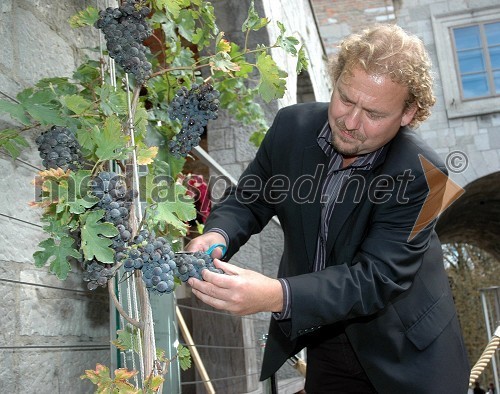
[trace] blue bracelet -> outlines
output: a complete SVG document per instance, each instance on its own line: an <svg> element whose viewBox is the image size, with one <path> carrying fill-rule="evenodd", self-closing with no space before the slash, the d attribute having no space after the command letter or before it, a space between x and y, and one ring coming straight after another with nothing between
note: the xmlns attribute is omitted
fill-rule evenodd
<svg viewBox="0 0 500 394"><path fill-rule="evenodd" d="M211 254L217 247L221 248L222 252L222 256L224 256L226 254L227 248L224 244L214 244L209 247L209 249L205 252L209 255L211 255Z"/></svg>

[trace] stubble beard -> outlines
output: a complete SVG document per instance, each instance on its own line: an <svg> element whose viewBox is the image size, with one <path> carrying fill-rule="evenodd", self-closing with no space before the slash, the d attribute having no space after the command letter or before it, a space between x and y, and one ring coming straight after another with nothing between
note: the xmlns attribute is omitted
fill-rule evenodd
<svg viewBox="0 0 500 394"><path fill-rule="evenodd" d="M349 130L348 132L344 122L339 120L335 122L335 127L332 131L332 145L336 151L345 157L352 157L357 155L359 148L359 144L365 141L366 137L357 130ZM350 139L341 134L344 132L348 134L354 138Z"/></svg>

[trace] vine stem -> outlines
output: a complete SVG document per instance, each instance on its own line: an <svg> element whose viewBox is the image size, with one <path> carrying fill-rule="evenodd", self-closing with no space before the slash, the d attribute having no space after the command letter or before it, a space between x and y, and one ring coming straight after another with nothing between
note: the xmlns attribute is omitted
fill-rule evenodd
<svg viewBox="0 0 500 394"><path fill-rule="evenodd" d="M136 320L130 317L126 312L118 300L115 293L112 288L112 280L111 280L109 281L108 282L108 292L115 307L118 311L122 317L135 327L141 330L143 330L143 323Z"/></svg>

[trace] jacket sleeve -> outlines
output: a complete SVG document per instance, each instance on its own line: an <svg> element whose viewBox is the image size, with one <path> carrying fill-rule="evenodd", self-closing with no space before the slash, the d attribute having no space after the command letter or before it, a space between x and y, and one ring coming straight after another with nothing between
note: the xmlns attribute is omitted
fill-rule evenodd
<svg viewBox="0 0 500 394"><path fill-rule="evenodd" d="M229 237L229 244L225 259L230 259L252 235L260 232L275 214L275 208L266 197L266 190L265 186L272 173L272 163L271 158L274 139L282 111L279 111L271 127L268 131L252 162L248 166L242 174L237 185L228 187L220 201L214 206L205 224L205 231L215 228L223 229Z"/></svg>
<svg viewBox="0 0 500 394"><path fill-rule="evenodd" d="M339 248L353 249L349 260L329 262L325 270L287 278L291 291L292 316L289 323L281 323L283 332L292 339L326 325L372 315L381 310L397 297L409 289L422 263L431 241L437 214L441 208L445 187L446 174L434 167L428 171L419 171L419 175L407 184L405 191L408 201L402 201L400 193L393 193L388 201L380 204L372 203L366 234L355 245L335 245ZM431 193L427 185L432 185ZM354 231L346 228L341 231ZM437 260L435 264L443 264ZM435 248L441 245L431 245Z"/></svg>

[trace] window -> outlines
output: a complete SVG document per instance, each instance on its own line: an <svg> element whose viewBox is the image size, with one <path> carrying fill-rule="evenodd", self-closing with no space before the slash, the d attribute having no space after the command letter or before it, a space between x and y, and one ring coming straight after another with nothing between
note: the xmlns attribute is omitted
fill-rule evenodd
<svg viewBox="0 0 500 394"><path fill-rule="evenodd" d="M456 58L461 82L462 98L464 100L477 98L494 96L500 94L500 22L483 23L470 26L453 28L453 34Z"/></svg>
<svg viewBox="0 0 500 394"><path fill-rule="evenodd" d="M449 118L479 115L500 111L500 7L496 6L480 9L471 9L461 12L433 16L432 20L441 80L446 107Z"/></svg>

